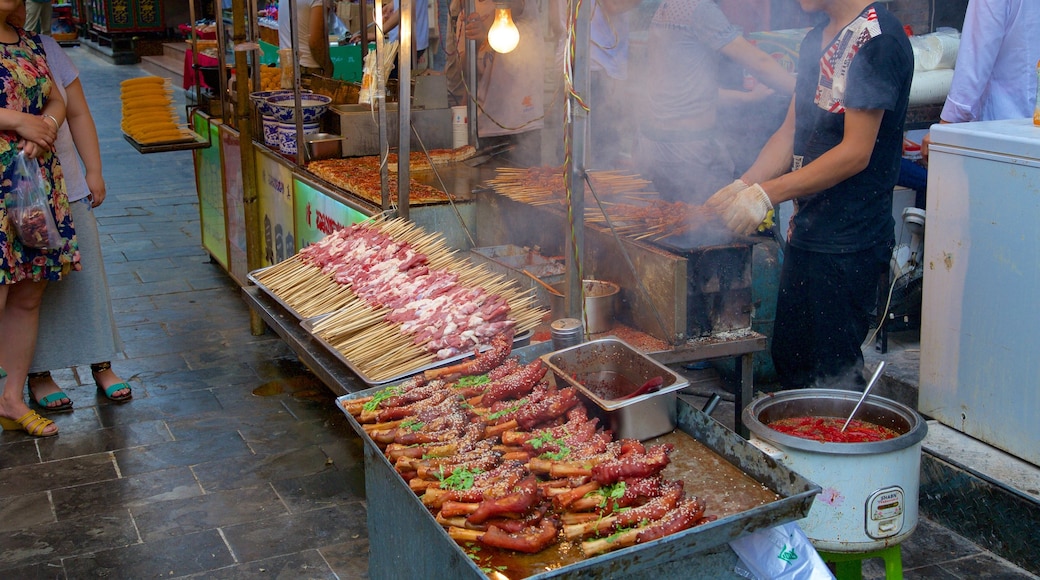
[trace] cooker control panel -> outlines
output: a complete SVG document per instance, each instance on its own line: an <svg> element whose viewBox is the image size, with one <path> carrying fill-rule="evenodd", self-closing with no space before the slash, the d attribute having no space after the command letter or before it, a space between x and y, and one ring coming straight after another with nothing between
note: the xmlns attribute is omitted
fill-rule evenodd
<svg viewBox="0 0 1040 580"><path fill-rule="evenodd" d="M896 535L902 530L904 519L904 492L900 486L892 486L875 491L866 500L866 513L865 530L867 535L876 539L890 537Z"/></svg>

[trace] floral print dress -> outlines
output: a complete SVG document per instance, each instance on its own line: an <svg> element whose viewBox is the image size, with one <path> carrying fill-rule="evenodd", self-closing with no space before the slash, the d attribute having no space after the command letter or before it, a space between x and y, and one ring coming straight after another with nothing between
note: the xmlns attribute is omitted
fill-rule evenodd
<svg viewBox="0 0 1040 580"><path fill-rule="evenodd" d="M72 219L61 169L56 155L49 152L38 158L44 179L51 183L50 206L63 243L59 249L41 250L23 245L17 236L7 210L12 192L12 164L18 153L17 145L20 139L15 131L0 131L0 166L2 173L0 188L3 198L0 208L0 284L11 284L27 280L59 280L71 270L78 267L79 257ZM39 37L17 28L19 36L18 43L0 43L0 106L35 115L41 115L53 85Z"/></svg>

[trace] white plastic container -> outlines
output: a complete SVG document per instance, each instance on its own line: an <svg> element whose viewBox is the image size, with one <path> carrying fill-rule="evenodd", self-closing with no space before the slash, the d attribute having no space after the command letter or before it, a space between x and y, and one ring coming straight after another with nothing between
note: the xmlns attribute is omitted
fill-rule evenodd
<svg viewBox="0 0 1040 580"><path fill-rule="evenodd" d="M802 389L766 394L745 407L741 418L752 434L751 442L788 468L804 476L822 487L807 517L798 522L817 549L833 552L871 552L901 543L917 527L921 448L928 425L916 411L900 403L880 397L867 396L857 413L855 418L896 430L900 435L892 439L866 443L825 443L781 433L767 426L771 421L802 416L847 418L861 396L860 392L832 389Z"/></svg>

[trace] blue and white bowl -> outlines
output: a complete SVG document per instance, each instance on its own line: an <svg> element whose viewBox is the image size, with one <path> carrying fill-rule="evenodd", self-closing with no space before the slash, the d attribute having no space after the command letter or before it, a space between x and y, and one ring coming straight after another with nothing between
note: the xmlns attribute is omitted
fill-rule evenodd
<svg viewBox="0 0 1040 580"><path fill-rule="evenodd" d="M278 122L273 116L264 116L262 120L264 143L268 146L274 149L280 149L281 141L281 135L279 132Z"/></svg>
<svg viewBox="0 0 1040 580"><path fill-rule="evenodd" d="M278 147L281 153L288 155L295 155L298 149L297 144L296 126L294 122L292 123L276 123L278 136ZM304 135L318 133L319 123L315 122L313 123L306 123L303 125Z"/></svg>
<svg viewBox="0 0 1040 580"><path fill-rule="evenodd" d="M256 107L261 116L273 116L273 111L267 101L268 98L274 96L283 96L287 95L292 96L294 92L290 89L275 89L277 90L257 91L250 93L250 98ZM311 94L311 91L304 89L301 93Z"/></svg>
<svg viewBox="0 0 1040 580"><path fill-rule="evenodd" d="M301 109L304 123L310 123L318 121L325 112L333 99L325 95L310 93L301 95ZM287 123L295 122L295 95L277 95L269 97L265 100L272 111L272 115L277 118L280 122Z"/></svg>

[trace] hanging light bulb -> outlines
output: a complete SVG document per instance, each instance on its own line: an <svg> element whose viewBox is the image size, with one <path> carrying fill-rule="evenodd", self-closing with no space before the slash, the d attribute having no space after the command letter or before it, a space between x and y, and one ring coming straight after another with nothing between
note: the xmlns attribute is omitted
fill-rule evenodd
<svg viewBox="0 0 1040 580"><path fill-rule="evenodd" d="M506 3L495 2L495 18L493 23L488 32L488 42L492 49L500 53L508 53L515 49L519 42L519 32L512 18L510 9Z"/></svg>

